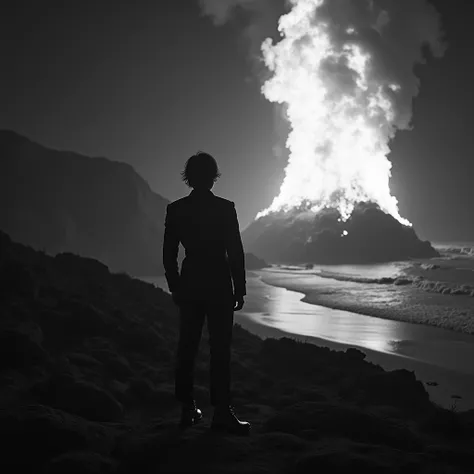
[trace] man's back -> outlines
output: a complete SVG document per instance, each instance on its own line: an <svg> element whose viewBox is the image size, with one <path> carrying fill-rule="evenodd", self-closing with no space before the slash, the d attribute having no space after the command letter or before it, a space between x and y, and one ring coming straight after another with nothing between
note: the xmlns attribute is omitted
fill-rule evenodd
<svg viewBox="0 0 474 474"><path fill-rule="evenodd" d="M232 279L235 287L235 293L241 296L245 294L245 279L244 256L235 207L232 202L216 196L209 190L193 190L190 195L170 204L167 210L163 256L166 275L172 292L175 288L185 297L193 299L216 299L233 299ZM183 245L186 255L180 276L177 267L177 255L179 243Z"/></svg>
<svg viewBox="0 0 474 474"><path fill-rule="evenodd" d="M188 427L202 420L202 413L197 407L194 398L194 368L204 322L207 321L210 350L210 401L215 408L211 428L216 431L248 435L250 424L239 420L231 408L230 372L231 346L234 312L243 309L245 290L245 266L243 249L235 207L232 202L215 196L210 190L220 175L216 160L207 153L199 152L188 159L181 175L185 183L193 189L190 195L167 206L163 251L163 260L169 288L179 309L179 338L176 362L175 391L176 397L182 404L181 428ZM180 242L184 246L186 254L180 275L177 259Z"/></svg>

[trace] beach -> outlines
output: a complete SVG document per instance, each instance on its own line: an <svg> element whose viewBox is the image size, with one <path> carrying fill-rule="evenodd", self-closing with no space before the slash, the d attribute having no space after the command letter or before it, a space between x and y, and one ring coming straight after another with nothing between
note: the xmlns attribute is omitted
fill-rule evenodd
<svg viewBox="0 0 474 474"><path fill-rule="evenodd" d="M439 258L427 260L370 265L315 266L309 269L295 266L280 266L263 270L259 274L265 283L305 294L304 302L327 307L387 319L434 326L470 334L474 334L474 257L466 255L445 255Z"/></svg>
<svg viewBox="0 0 474 474"><path fill-rule="evenodd" d="M255 274L249 277L249 294L247 298L248 303L242 312L235 313L235 322L249 331L263 338L277 338L288 337L320 346L342 351L350 347L360 348L367 356L367 360L382 367L387 370L406 369L414 372L417 378L422 381L432 400L444 407L465 410L474 408L474 336L424 325L388 320L327 308L302 301L304 295L293 291L267 285Z"/></svg>
<svg viewBox="0 0 474 474"><path fill-rule="evenodd" d="M368 360L389 370L400 368L412 370L425 385L432 400L448 408L467 409L474 407L474 298L467 295L442 293L441 287L454 288L469 287L474 279L474 272L465 269L474 268L474 261L471 257L453 253L430 261L405 262L360 266L314 266L310 268L291 266L272 267L258 271L248 272L246 304L242 311L235 313L235 321L249 331L264 338L290 337L333 349L344 350L349 347L357 347L365 352ZM165 277L151 279L157 285L167 290ZM428 284L422 287L420 275L424 282L439 281L431 290Z"/></svg>

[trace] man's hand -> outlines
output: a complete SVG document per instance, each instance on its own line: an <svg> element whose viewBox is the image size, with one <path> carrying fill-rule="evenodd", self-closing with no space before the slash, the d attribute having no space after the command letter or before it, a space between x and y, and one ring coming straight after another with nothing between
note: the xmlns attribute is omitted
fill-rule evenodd
<svg viewBox="0 0 474 474"><path fill-rule="evenodd" d="M182 303L181 295L180 292L176 291L175 291L173 292L172 293L172 298L174 303L178 306Z"/></svg>
<svg viewBox="0 0 474 474"><path fill-rule="evenodd" d="M237 296L237 294L234 298L235 302L234 307L234 311L238 311L242 309L244 305L244 297L242 296Z"/></svg>

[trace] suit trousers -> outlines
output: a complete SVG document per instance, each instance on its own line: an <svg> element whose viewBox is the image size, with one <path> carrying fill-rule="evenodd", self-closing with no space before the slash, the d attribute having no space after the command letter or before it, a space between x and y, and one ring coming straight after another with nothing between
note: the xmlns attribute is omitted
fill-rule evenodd
<svg viewBox="0 0 474 474"><path fill-rule="evenodd" d="M189 301L180 302L179 309L180 320L175 379L175 393L177 400L183 403L192 403L194 396L193 392L194 384L194 365L201 338L204 322L206 318L209 336L210 354L210 399L213 406L230 404L230 365L231 345L234 315L233 306L233 300L215 301Z"/></svg>

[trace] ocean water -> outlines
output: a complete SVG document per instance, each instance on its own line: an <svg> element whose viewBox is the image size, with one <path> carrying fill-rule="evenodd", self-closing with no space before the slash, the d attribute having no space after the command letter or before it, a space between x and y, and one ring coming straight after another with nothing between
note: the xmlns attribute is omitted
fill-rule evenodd
<svg viewBox="0 0 474 474"><path fill-rule="evenodd" d="M433 245L440 252L440 257L429 259L420 259L376 264L356 265L321 265L315 264L311 269L304 266L275 266L272 270L278 272L286 272L290 271L308 275L316 274L322 277L337 279L341 281L351 281L365 283L388 283L390 279L396 280L397 278L414 279L422 275L422 280L437 281L451 283L450 288L455 288L472 285L474 291L474 242L451 242L449 243L440 243Z"/></svg>
<svg viewBox="0 0 474 474"><path fill-rule="evenodd" d="M304 293L306 302L322 306L386 319L430 325L466 333L474 334L474 246L470 242L437 244L440 254L438 258L369 265L315 265L311 268L300 266L275 266L259 273L263 281L269 284Z"/></svg>
<svg viewBox="0 0 474 474"><path fill-rule="evenodd" d="M402 318L372 316L361 311L359 305L356 312L303 301L305 294L309 294L308 301L321 298L321 292L331 301L340 300L340 295L358 285L369 296L358 298L369 310L374 296L370 293L375 288L380 288L384 291L404 290L408 287L391 284L363 283L358 281L377 280L383 278L397 278L406 272L406 263L363 266L339 266L335 268L315 268L308 270L297 267L283 267L248 273L246 303L243 311L236 314L236 322L242 322L242 318L252 321L254 330L258 326L275 329L298 336L317 338L408 358L467 374L474 374L474 335L447 329L431 324L415 324ZM168 290L164 276L147 280L166 290ZM336 279L316 275L321 270L338 274ZM436 294L446 299L461 301L462 297ZM425 291L415 288L424 298L430 294ZM380 294L377 300L386 302ZM468 300L474 305L474 298ZM390 312L390 308L384 308L386 312ZM391 297L399 301L396 295Z"/></svg>

